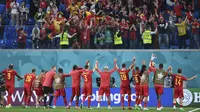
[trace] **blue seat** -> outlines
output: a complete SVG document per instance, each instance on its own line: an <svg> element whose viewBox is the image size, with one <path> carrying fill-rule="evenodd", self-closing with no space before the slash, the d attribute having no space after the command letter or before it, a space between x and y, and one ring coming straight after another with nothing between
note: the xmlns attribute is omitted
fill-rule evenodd
<svg viewBox="0 0 200 112"><path fill-rule="evenodd" d="M5 47L5 43L4 39L1 39L0 42L0 49L3 49Z"/></svg>
<svg viewBox="0 0 200 112"><path fill-rule="evenodd" d="M0 4L0 14L3 14L5 11L5 5L4 4Z"/></svg>
<svg viewBox="0 0 200 112"><path fill-rule="evenodd" d="M29 10L30 8L30 4L26 4L26 6Z"/></svg>
<svg viewBox="0 0 200 112"><path fill-rule="evenodd" d="M17 1L20 5L21 4L23 0L16 0L16 3Z"/></svg>
<svg viewBox="0 0 200 112"><path fill-rule="evenodd" d="M195 11L194 13L194 17L197 18L199 18L199 14L200 12L199 11Z"/></svg>
<svg viewBox="0 0 200 112"><path fill-rule="evenodd" d="M13 47L13 40L11 39L7 40L5 42L5 48L10 49L14 48Z"/></svg>
<svg viewBox="0 0 200 112"><path fill-rule="evenodd" d="M28 49L32 49L32 40L30 39L26 39L26 48Z"/></svg>
<svg viewBox="0 0 200 112"><path fill-rule="evenodd" d="M17 38L16 33L12 32L14 33L10 32L7 32L7 36L6 34L8 40L9 39L16 39Z"/></svg>

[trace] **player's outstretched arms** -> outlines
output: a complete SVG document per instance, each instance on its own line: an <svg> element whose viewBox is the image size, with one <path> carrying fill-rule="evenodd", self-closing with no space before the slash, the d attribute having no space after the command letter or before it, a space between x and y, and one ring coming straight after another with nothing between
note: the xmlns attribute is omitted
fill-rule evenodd
<svg viewBox="0 0 200 112"><path fill-rule="evenodd" d="M131 66L130 65L129 70L132 70L134 68L134 64L136 60L136 57L133 57L133 60Z"/></svg>
<svg viewBox="0 0 200 112"><path fill-rule="evenodd" d="M111 70L109 72L112 74L116 69L117 71L116 65L117 59L115 57L114 62L115 67Z"/></svg>
<svg viewBox="0 0 200 112"><path fill-rule="evenodd" d="M193 80L193 79L197 78L197 75L196 75L192 77L187 79L187 81Z"/></svg>
<svg viewBox="0 0 200 112"><path fill-rule="evenodd" d="M101 74L101 70L99 70L98 65L98 61L96 61L96 71L100 74Z"/></svg>

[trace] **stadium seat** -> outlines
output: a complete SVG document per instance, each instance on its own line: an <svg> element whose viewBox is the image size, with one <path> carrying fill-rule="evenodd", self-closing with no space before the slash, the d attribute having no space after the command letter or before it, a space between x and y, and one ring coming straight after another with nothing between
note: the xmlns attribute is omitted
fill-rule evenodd
<svg viewBox="0 0 200 112"><path fill-rule="evenodd" d="M5 47L4 42L5 44L4 39L1 39L0 42L0 49L3 49Z"/></svg>
<svg viewBox="0 0 200 112"><path fill-rule="evenodd" d="M26 39L26 47L27 49L31 49L32 47L32 40L30 39Z"/></svg>
<svg viewBox="0 0 200 112"><path fill-rule="evenodd" d="M194 17L197 18L199 18L199 11L195 11L194 13Z"/></svg>
<svg viewBox="0 0 200 112"><path fill-rule="evenodd" d="M13 47L13 40L11 39L7 40L5 42L5 48L10 49L14 48Z"/></svg>
<svg viewBox="0 0 200 112"><path fill-rule="evenodd" d="M4 4L0 4L0 14L3 14L5 11L5 5Z"/></svg>
<svg viewBox="0 0 200 112"><path fill-rule="evenodd" d="M30 11L30 4L26 4L26 6Z"/></svg>
<svg viewBox="0 0 200 112"><path fill-rule="evenodd" d="M17 1L20 5L21 4L23 0L16 0L16 3Z"/></svg>

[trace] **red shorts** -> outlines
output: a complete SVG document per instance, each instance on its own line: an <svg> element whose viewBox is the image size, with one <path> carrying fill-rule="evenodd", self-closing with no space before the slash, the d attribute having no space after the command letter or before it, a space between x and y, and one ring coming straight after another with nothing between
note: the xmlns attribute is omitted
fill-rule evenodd
<svg viewBox="0 0 200 112"><path fill-rule="evenodd" d="M110 88L108 87L100 87L99 91L99 95L103 96L104 92L106 95L106 96L110 96Z"/></svg>
<svg viewBox="0 0 200 112"><path fill-rule="evenodd" d="M140 95L140 85L136 85L135 87L135 91L137 97L138 96Z"/></svg>
<svg viewBox="0 0 200 112"><path fill-rule="evenodd" d="M61 89L55 90L54 95L57 97L62 96L66 96L65 88Z"/></svg>
<svg viewBox="0 0 200 112"><path fill-rule="evenodd" d="M84 86L82 92L83 95L88 95L86 96L92 95L92 86Z"/></svg>
<svg viewBox="0 0 200 112"><path fill-rule="evenodd" d="M163 85L155 85L154 88L155 86L155 91L158 95L162 95L163 93Z"/></svg>
<svg viewBox="0 0 200 112"><path fill-rule="evenodd" d="M35 91L37 96L43 96L44 94L42 89L36 88Z"/></svg>
<svg viewBox="0 0 200 112"><path fill-rule="evenodd" d="M13 94L14 92L14 85L7 85L5 86L8 93L9 94Z"/></svg>
<svg viewBox="0 0 200 112"><path fill-rule="evenodd" d="M147 97L149 94L149 89L148 85L143 85L141 86L140 87L140 95L145 96L143 97Z"/></svg>
<svg viewBox="0 0 200 112"><path fill-rule="evenodd" d="M75 86L77 87L72 87L72 96L80 96L80 86Z"/></svg>
<svg viewBox="0 0 200 112"><path fill-rule="evenodd" d="M24 94L30 96L32 95L32 92L30 87L24 87Z"/></svg>
<svg viewBox="0 0 200 112"><path fill-rule="evenodd" d="M120 94L131 94L131 88L129 87L120 87Z"/></svg>
<svg viewBox="0 0 200 112"><path fill-rule="evenodd" d="M184 97L183 92L183 88L174 88L174 98L183 98Z"/></svg>

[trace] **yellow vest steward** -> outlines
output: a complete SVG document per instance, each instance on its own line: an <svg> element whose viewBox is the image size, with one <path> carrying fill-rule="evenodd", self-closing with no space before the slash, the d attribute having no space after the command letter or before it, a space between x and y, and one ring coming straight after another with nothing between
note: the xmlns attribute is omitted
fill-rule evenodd
<svg viewBox="0 0 200 112"><path fill-rule="evenodd" d="M66 32L63 33L65 34L61 34L60 41L60 45L69 45L68 37ZM63 37L62 38L62 36L63 36Z"/></svg>
<svg viewBox="0 0 200 112"><path fill-rule="evenodd" d="M124 43L122 41L122 37L120 35L118 38L118 33L120 32L116 32L116 34L114 36L114 44L117 45Z"/></svg>
<svg viewBox="0 0 200 112"><path fill-rule="evenodd" d="M151 44L152 42L152 37L150 32L152 31L146 30L143 34L143 44Z"/></svg>

